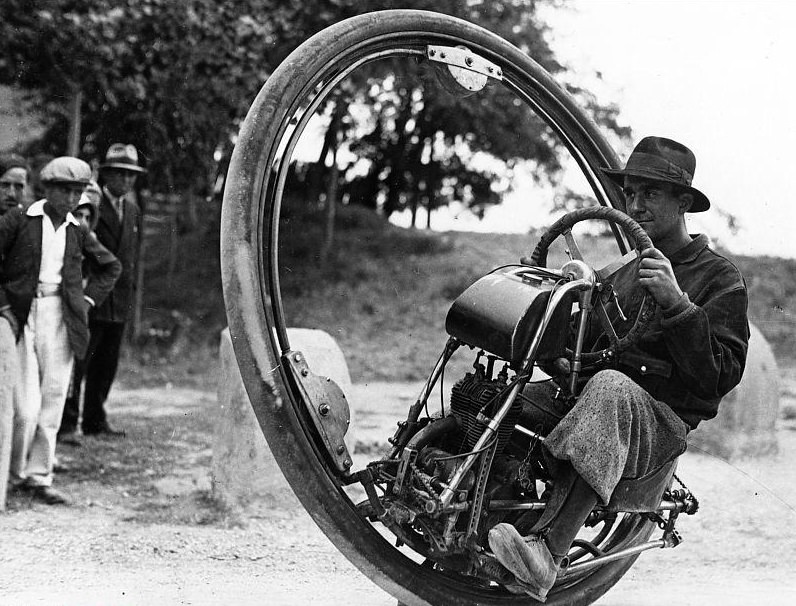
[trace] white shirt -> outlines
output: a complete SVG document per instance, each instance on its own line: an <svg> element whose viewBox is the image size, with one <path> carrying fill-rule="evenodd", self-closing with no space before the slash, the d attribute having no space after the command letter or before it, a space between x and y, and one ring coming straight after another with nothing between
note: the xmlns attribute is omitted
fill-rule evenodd
<svg viewBox="0 0 796 606"><path fill-rule="evenodd" d="M31 205L25 213L29 216L42 216L42 249L41 262L38 279L39 283L60 284L62 280L62 274L65 250L67 225L71 223L79 227L78 222L70 211L63 222L56 230L50 218L44 211L45 200L39 200Z"/></svg>

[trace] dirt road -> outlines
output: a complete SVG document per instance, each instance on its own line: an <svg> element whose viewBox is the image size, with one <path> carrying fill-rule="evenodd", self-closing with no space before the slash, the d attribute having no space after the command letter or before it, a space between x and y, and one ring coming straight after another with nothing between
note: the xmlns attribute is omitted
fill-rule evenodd
<svg viewBox="0 0 796 606"><path fill-rule="evenodd" d="M9 511L0 515L0 604L8 606L39 604L64 606L147 605L264 605L371 606L394 605L396 601L349 565L285 490L275 501L258 503L245 518L230 517L215 507L209 495L210 440L215 404L214 393L174 389L115 391L110 407L118 424L128 428L128 437L121 443L87 439L82 447L58 449L69 470L56 478L59 486L73 495L76 504L68 508L32 504L18 494L11 497ZM604 606L741 605L791 606L796 598L796 423L782 420L779 430L780 455L772 459L740 461L731 465L705 455L687 453L680 462L680 475L701 500L701 513L678 523L685 540L680 548L644 553L629 574L597 604ZM384 435L381 420L393 427L395 420L359 403L389 398L397 404L412 390L405 385L357 386L359 395L379 394L379 398L357 397L353 406L376 435Z"/></svg>

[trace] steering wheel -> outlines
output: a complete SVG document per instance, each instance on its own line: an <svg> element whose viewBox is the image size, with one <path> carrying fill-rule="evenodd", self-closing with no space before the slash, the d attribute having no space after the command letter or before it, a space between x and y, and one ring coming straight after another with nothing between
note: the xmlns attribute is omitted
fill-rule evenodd
<svg viewBox="0 0 796 606"><path fill-rule="evenodd" d="M622 227L634 244L634 255L624 257L597 271L599 281L605 284L610 283L608 278L619 269L628 263L634 261L640 251L653 246L649 236L638 223L621 211L608 207L589 207L570 212L559 219L544 233L529 259L523 258L521 263L539 267L546 267L548 248L559 236L564 235L571 255L573 259L584 260L571 230L574 225L584 220L595 219L608 220ZM626 350L637 342L646 331L658 309L658 305L647 292L643 299L633 325L624 336L618 337L608 314L602 297L597 297L595 308L599 321L609 340L609 346L601 350L582 353L582 361L585 365L601 361L606 361Z"/></svg>

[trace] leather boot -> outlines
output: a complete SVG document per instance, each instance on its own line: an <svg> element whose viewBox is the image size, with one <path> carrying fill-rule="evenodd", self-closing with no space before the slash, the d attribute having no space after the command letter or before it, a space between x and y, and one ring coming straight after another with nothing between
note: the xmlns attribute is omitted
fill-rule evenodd
<svg viewBox="0 0 796 606"><path fill-rule="evenodd" d="M513 593L524 593L542 602L546 601L547 594L554 584L557 576L558 566L544 541L540 536L533 534L523 538L512 524L500 523L493 527L488 534L489 545L498 561L515 576L516 583L505 583L506 588Z"/></svg>
<svg viewBox="0 0 796 606"><path fill-rule="evenodd" d="M548 528L540 534L533 533L524 538L513 525L505 523L498 524L489 531L488 542L497 560L514 575L523 592L543 602L555 582L561 561L565 558L570 547L586 519L598 502L598 494L579 476L575 475L571 482L566 483L568 491ZM513 592L516 588L507 585L508 589Z"/></svg>

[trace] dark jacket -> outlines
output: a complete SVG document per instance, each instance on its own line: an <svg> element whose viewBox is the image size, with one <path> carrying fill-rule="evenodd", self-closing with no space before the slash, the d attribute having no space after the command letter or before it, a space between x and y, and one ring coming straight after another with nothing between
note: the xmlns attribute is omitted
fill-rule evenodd
<svg viewBox="0 0 796 606"><path fill-rule="evenodd" d="M669 309L660 310L637 346L620 356L616 366L657 399L666 403L693 429L701 421L716 416L720 400L740 382L746 361L749 333L747 314L747 291L743 277L731 262L709 248L707 236L699 235L670 257L675 276L684 294L678 302ZM612 280L627 321L618 323L618 334L623 334L633 322L645 291L637 282L638 260L622 268ZM608 313L615 319L619 313L612 308Z"/></svg>
<svg viewBox="0 0 796 606"><path fill-rule="evenodd" d="M76 357L83 357L88 343L87 315L89 304L85 299L84 295L90 298L97 304L101 303L112 288L121 271L121 263L87 231L74 223L67 223L66 239L62 275L62 299L64 303L64 317L71 347ZM42 247L42 216L32 216L22 209L12 209L0 218L0 260L2 280L0 284L0 309L10 307L21 328L26 324L31 305L36 292L41 261ZM81 266L84 256L93 266L89 281L83 289Z"/></svg>
<svg viewBox="0 0 796 606"><path fill-rule="evenodd" d="M142 215L138 206L135 202L125 199L123 203L123 216L121 222L111 203L103 191L99 212L99 219L95 229L95 233L101 244L117 257L122 265L122 272L113 289L102 304L91 311L91 319L106 322L125 323L131 316L135 298L136 274L142 229Z"/></svg>

